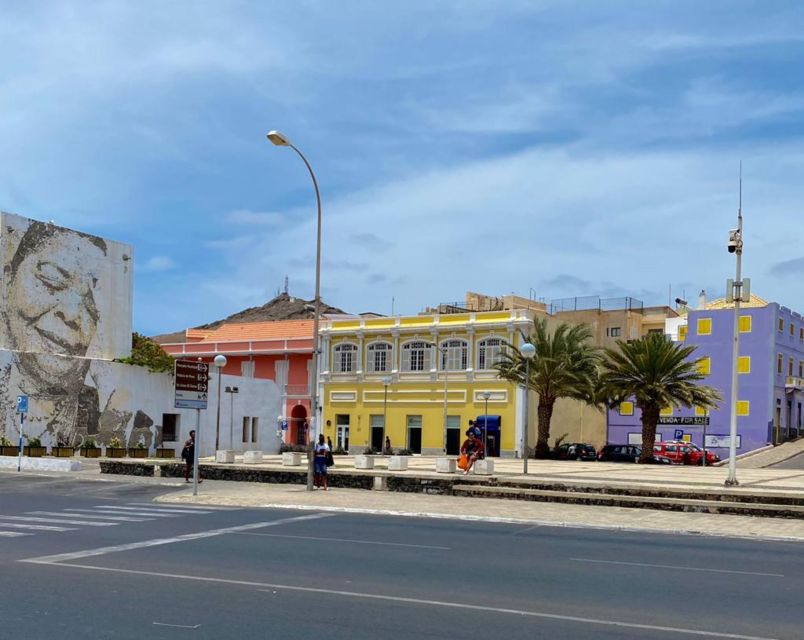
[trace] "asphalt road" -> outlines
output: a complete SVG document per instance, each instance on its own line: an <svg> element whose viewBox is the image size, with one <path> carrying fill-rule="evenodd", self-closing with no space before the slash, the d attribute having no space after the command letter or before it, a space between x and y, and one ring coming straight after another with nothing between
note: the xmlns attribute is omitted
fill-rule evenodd
<svg viewBox="0 0 804 640"><path fill-rule="evenodd" d="M789 640L802 638L801 594L804 590L804 548L800 544L416 518L401 518L299 511L190 508L150 502L153 496L168 489L147 484L66 480L0 473L0 638L28 640L91 638L130 639L226 639L230 638L333 639L440 638L481 639L655 640L677 638L769 638Z"/></svg>

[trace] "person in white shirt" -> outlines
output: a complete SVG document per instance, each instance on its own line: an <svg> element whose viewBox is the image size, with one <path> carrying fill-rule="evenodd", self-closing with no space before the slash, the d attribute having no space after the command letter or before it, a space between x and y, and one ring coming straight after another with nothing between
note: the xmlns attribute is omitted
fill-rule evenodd
<svg viewBox="0 0 804 640"><path fill-rule="evenodd" d="M314 451L314 485L318 488L323 488L326 492L328 489L327 464L328 455L330 452L330 448L326 443L323 434L319 434L318 441L315 446Z"/></svg>

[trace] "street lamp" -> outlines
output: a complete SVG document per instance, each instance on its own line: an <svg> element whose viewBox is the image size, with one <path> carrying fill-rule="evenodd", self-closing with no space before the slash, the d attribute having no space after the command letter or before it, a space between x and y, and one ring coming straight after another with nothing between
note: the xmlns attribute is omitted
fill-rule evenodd
<svg viewBox="0 0 804 640"><path fill-rule="evenodd" d="M218 374L217 405L216 431L215 450L217 452L219 448L220 415L221 395L221 376L222 368L226 365L227 361L226 356L219 354L215 356L213 361L214 365L217 369Z"/></svg>
<svg viewBox="0 0 804 640"><path fill-rule="evenodd" d="M736 255L736 268L735 281L727 283L727 297L732 297L734 302L734 316L733 339L731 393L730 435L728 475L725 482L725 486L735 486L739 484L736 475L737 410L738 397L739 363L739 322L740 302L750 300L749 280L742 281L741 268L741 260L743 249L742 229L743 221L741 207L741 193L742 189L741 166L740 167L740 179L737 229L729 231L728 251ZM704 462L705 460L705 439L704 435Z"/></svg>
<svg viewBox="0 0 804 640"><path fill-rule="evenodd" d="M487 439L487 431L488 409L488 401L491 395L491 391L485 391L481 394L485 401L484 418L483 440L484 448L485 452L488 444Z"/></svg>
<svg viewBox="0 0 804 640"><path fill-rule="evenodd" d="M389 376L385 376L382 380L384 387L384 392L383 425L382 432L381 445L380 450L383 451L385 447L386 430L387 412L387 401L388 387L392 380Z"/></svg>
<svg viewBox="0 0 804 640"><path fill-rule="evenodd" d="M525 381L524 410L524 429L523 440L524 466L523 470L524 474L528 474L528 416L529 374L530 362L536 354L536 349L533 344L526 342L520 348L520 354L525 361Z"/></svg>
<svg viewBox="0 0 804 640"><path fill-rule="evenodd" d="M225 392L230 394L230 448L234 450L233 441L233 404L234 394L239 393L239 388L235 386L226 386L224 390Z"/></svg>
<svg viewBox="0 0 804 640"><path fill-rule="evenodd" d="M313 374L313 387L311 397L311 415L317 426L318 414L318 366L319 348L318 344L319 334L320 298L321 233L322 224L321 217L321 200L317 180L310 164L300 150L290 142L288 138L278 131L272 130L267 135L268 141L277 146L287 146L294 150L304 163L310 174L315 192L317 207L317 229L315 285L312 364ZM314 431L312 427L309 432L307 449L308 453L307 491L313 491L313 439Z"/></svg>

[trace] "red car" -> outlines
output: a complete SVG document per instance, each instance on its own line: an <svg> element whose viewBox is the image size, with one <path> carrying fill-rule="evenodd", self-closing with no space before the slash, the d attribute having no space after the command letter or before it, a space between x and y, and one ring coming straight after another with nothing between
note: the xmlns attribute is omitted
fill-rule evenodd
<svg viewBox="0 0 804 640"><path fill-rule="evenodd" d="M703 450L695 444L683 441L664 441L655 443L654 448L654 454L669 458L675 464L700 465L703 459ZM706 451L706 458L707 464L711 465L720 460L718 456L710 451Z"/></svg>

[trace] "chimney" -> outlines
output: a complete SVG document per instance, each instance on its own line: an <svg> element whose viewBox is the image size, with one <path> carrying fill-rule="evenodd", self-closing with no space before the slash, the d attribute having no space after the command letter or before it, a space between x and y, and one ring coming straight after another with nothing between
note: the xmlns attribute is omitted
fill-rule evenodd
<svg viewBox="0 0 804 640"><path fill-rule="evenodd" d="M698 308L702 310L707 308L706 307L707 300L706 298L706 294L705 290L702 289L699 294L699 304Z"/></svg>

